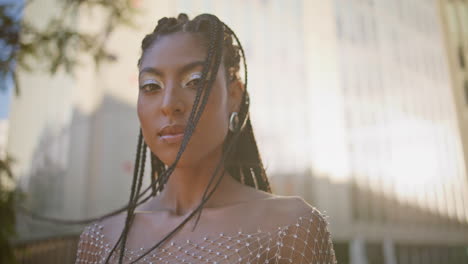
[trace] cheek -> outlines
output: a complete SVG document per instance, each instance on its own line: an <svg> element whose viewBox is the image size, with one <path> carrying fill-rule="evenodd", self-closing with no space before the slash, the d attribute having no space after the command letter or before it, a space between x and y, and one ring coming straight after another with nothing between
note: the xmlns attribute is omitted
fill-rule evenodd
<svg viewBox="0 0 468 264"><path fill-rule="evenodd" d="M151 126L154 126L154 122L150 122L153 118L151 113L153 113L152 108L153 107L151 103L147 100L146 100L141 96L138 97L137 108L137 112L138 118L140 122L140 126L142 130L143 135L145 139L145 142L150 143L151 139L151 131L154 131L154 128Z"/></svg>
<svg viewBox="0 0 468 264"><path fill-rule="evenodd" d="M229 114L227 106L227 93L221 89L225 89L226 86L218 85L213 88L201 119L200 118L201 125L202 123L213 137L215 133L217 134L216 138L223 137L227 134L228 122L228 118Z"/></svg>
<svg viewBox="0 0 468 264"><path fill-rule="evenodd" d="M147 111L146 109L147 107L144 100L143 101L142 96L140 96L138 97L137 106L137 113L141 126L143 127L145 126L145 122Z"/></svg>

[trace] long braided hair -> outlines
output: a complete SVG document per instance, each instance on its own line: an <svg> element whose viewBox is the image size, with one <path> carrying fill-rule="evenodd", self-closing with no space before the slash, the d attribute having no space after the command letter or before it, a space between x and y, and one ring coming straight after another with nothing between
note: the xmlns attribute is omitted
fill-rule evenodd
<svg viewBox="0 0 468 264"><path fill-rule="evenodd" d="M141 45L143 57L146 50L162 36L177 32L184 32L201 33L208 46L208 52L204 65L200 83L181 146L173 164L169 165L164 164L155 154L151 152L151 197L161 192L185 149L205 106L219 67L220 63L224 63L226 78L229 82L239 79L240 61L243 55L245 75L245 85L247 89L247 70L244 51L235 33L215 16L207 14L200 15L191 20L183 13L176 18L169 18L165 17L159 20L153 32L145 36ZM223 145L222 157L214 172L206 189L200 204L182 223L160 241L131 263L135 263L160 245L169 238L197 213L199 219L201 210L222 179L224 172L220 176L214 186L209 190L219 170L227 170L233 178L244 184L263 191L271 192L270 186L259 153L248 112L250 102L246 88L243 94L239 112L240 128L236 132L229 131ZM126 238L134 218L134 209L140 204L139 200L144 169L147 145L142 138L142 133L140 128L135 161L135 166L125 226L117 242L106 258L106 264L120 243L119 264L123 261ZM234 37L238 45L233 44ZM142 58L137 61L139 67Z"/></svg>
<svg viewBox="0 0 468 264"><path fill-rule="evenodd" d="M244 51L240 42L235 33L215 16L208 14L202 14L190 21L187 15L182 13L176 18L172 17L160 19L153 32L145 36L141 45L143 57L146 50L161 36L177 32L186 32L201 33L208 47L208 52L203 68L201 79L180 147L175 160L171 165L164 164L158 157L151 152L151 185L141 191L146 160L147 146L143 138L141 128L139 132L131 190L128 205L101 216L78 220L61 219L39 215L20 205L19 209L23 212L38 220L71 225L92 223L118 214L127 211L125 226L118 240L107 257L105 263L109 262L110 258L120 245L119 263L123 262L125 245L130 228L133 221L135 208L161 192L175 168L190 139L193 132L202 114L219 68L220 62L224 63L227 82L239 79L240 61L242 56L245 77L244 78L245 86L238 115L240 122L239 130L229 131L223 144L222 156L214 171L203 195L202 200L198 207L175 228L160 241L131 263L136 262L158 247L173 235L198 212L197 223L204 205L214 192L224 176L224 170L228 171L233 178L244 184L263 191L272 192L258 150L249 115L249 96L247 90L247 68ZM216 175L221 170L223 171L215 182ZM237 45L232 44L235 38ZM141 57L138 61L138 67L141 61Z"/></svg>

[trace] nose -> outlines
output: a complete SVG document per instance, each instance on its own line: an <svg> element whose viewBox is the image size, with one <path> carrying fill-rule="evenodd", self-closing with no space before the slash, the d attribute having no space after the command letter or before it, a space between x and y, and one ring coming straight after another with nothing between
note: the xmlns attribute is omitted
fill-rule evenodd
<svg viewBox="0 0 468 264"><path fill-rule="evenodd" d="M164 92L161 107L161 111L164 115L169 116L171 116L177 114L183 113L185 110L184 102L179 90L180 90L174 82L171 82L166 84L166 89L164 89Z"/></svg>

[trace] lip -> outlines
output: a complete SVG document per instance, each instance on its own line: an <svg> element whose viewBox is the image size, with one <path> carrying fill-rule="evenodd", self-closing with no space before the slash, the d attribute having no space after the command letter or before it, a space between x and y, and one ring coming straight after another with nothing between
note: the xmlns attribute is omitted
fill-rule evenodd
<svg viewBox="0 0 468 264"><path fill-rule="evenodd" d="M172 124L164 126L159 132L158 135L165 143L171 144L180 143L184 137L185 125L175 124Z"/></svg>
<svg viewBox="0 0 468 264"><path fill-rule="evenodd" d="M160 138L167 143L171 144L180 143L182 140L184 136L184 134L182 133L178 134L175 134L161 135Z"/></svg>

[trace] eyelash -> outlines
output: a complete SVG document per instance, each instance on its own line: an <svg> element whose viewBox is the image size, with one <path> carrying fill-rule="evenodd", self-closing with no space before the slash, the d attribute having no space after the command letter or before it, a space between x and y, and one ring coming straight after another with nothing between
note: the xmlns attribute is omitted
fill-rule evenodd
<svg viewBox="0 0 468 264"><path fill-rule="evenodd" d="M157 83L153 82L149 82L140 86L140 90L141 90L146 93L158 91L162 89L160 85ZM195 74L191 76L193 77L196 76L196 77L188 81L184 86L188 86L193 88L194 89L198 88L198 85L201 80L201 75L197 74ZM145 88L149 87L153 87L156 86L157 88L149 90ZM197 82L196 83L192 85L193 82Z"/></svg>
<svg viewBox="0 0 468 264"><path fill-rule="evenodd" d="M201 77L199 77L191 79L189 82L187 82L185 86L192 86L189 84L195 81L196 81L198 82L194 84L194 88L195 90L198 86L200 81L201 81Z"/></svg>
<svg viewBox="0 0 468 264"><path fill-rule="evenodd" d="M161 90L161 89L160 85L152 82L148 83L147 83L141 86L140 85L140 90L141 90L146 93L147 92L152 92L156 90ZM155 86L158 88L156 89L147 90L146 87L153 87Z"/></svg>

